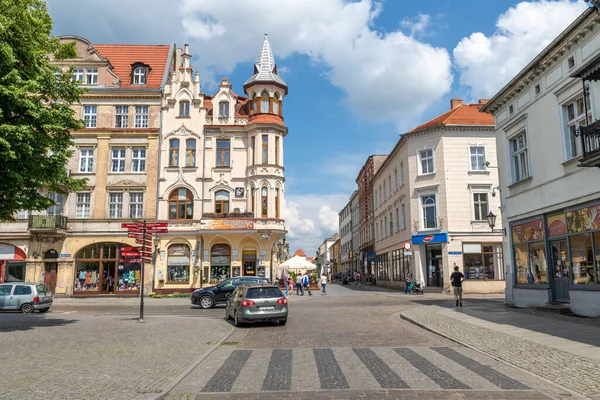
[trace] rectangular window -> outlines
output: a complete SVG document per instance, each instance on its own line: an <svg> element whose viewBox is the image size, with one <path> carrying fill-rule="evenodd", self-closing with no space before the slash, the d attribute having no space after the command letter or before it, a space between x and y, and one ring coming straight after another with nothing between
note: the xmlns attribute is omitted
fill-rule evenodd
<svg viewBox="0 0 600 400"><path fill-rule="evenodd" d="M406 229L407 228L406 219L406 209L405 204L402 204L401 208L402 214L402 229Z"/></svg>
<svg viewBox="0 0 600 400"><path fill-rule="evenodd" d="M20 220L24 219L28 219L29 215L29 211L25 210L19 210L17 213L17 219L21 219Z"/></svg>
<svg viewBox="0 0 600 400"><path fill-rule="evenodd" d="M84 106L84 123L86 128L95 128L96 126L97 110L97 106L93 105L94 106Z"/></svg>
<svg viewBox="0 0 600 400"><path fill-rule="evenodd" d="M80 161L79 172L88 173L89 173L93 172L94 156L93 157L94 150L92 149L83 149L83 148L79 150L80 154Z"/></svg>
<svg viewBox="0 0 600 400"><path fill-rule="evenodd" d="M422 175L434 173L434 168L433 149L423 150L419 151L419 161L420 175Z"/></svg>
<svg viewBox="0 0 600 400"><path fill-rule="evenodd" d="M73 71L73 81L76 82L82 82L83 80L83 68L74 68Z"/></svg>
<svg viewBox="0 0 600 400"><path fill-rule="evenodd" d="M388 175L388 190L389 196L392 196L392 188L391 179L391 175Z"/></svg>
<svg viewBox="0 0 600 400"><path fill-rule="evenodd" d="M394 169L394 188L395 190L398 189L398 181L399 183L398 178L398 170L396 169Z"/></svg>
<svg viewBox="0 0 600 400"><path fill-rule="evenodd" d="M379 230L379 226L378 222L376 222L375 227L375 240L379 240L379 233L378 228Z"/></svg>
<svg viewBox="0 0 600 400"><path fill-rule="evenodd" d="M125 171L125 149L119 148L113 148L112 151L112 166L111 171L116 173Z"/></svg>
<svg viewBox="0 0 600 400"><path fill-rule="evenodd" d="M109 193L109 218L114 219L122 219L123 203L123 193Z"/></svg>
<svg viewBox="0 0 600 400"><path fill-rule="evenodd" d="M118 128L127 128L128 126L128 117L129 107L127 106L116 106L115 109L115 127Z"/></svg>
<svg viewBox="0 0 600 400"><path fill-rule="evenodd" d="M391 212L389 215L389 235L393 235L393 215Z"/></svg>
<svg viewBox="0 0 600 400"><path fill-rule="evenodd" d="M512 161L511 164L513 183L523 180L529 177L529 164L526 134L527 133L523 132L514 137L509 140L509 146L511 153L511 157Z"/></svg>
<svg viewBox="0 0 600 400"><path fill-rule="evenodd" d="M132 172L145 172L146 150L145 148L133 148L132 151Z"/></svg>
<svg viewBox="0 0 600 400"><path fill-rule="evenodd" d="M188 101L180 101L179 104L179 116L182 117L189 117L190 115L190 102Z"/></svg>
<svg viewBox="0 0 600 400"><path fill-rule="evenodd" d="M481 146L470 146L469 150L470 152L470 171L486 171L485 160L485 147Z"/></svg>
<svg viewBox="0 0 600 400"><path fill-rule="evenodd" d="M384 237L388 237L388 223L387 216L385 216L384 219L383 227L384 229Z"/></svg>
<svg viewBox="0 0 600 400"><path fill-rule="evenodd" d="M400 176L400 184L401 186L404 185L405 182L404 177L404 167L403 163L400 163L400 168L399 172Z"/></svg>
<svg viewBox="0 0 600 400"><path fill-rule="evenodd" d="M186 142L186 166L190 167L194 167L196 164L196 140L194 139L187 139Z"/></svg>
<svg viewBox="0 0 600 400"><path fill-rule="evenodd" d="M98 84L98 69L96 68L91 68L86 70L86 84Z"/></svg>
<svg viewBox="0 0 600 400"><path fill-rule="evenodd" d="M76 202L76 218L90 218L91 193L77 193Z"/></svg>
<svg viewBox="0 0 600 400"><path fill-rule="evenodd" d="M47 209L47 215L53 216L56 215L62 215L63 210L65 201L66 200L65 195L57 193L50 193L49 196L48 196L50 200L54 201L55 204L51 206Z"/></svg>
<svg viewBox="0 0 600 400"><path fill-rule="evenodd" d="M264 164L268 164L268 135L262 135L262 163Z"/></svg>
<svg viewBox="0 0 600 400"><path fill-rule="evenodd" d="M230 167L230 139L217 139L217 167Z"/></svg>
<svg viewBox="0 0 600 400"><path fill-rule="evenodd" d="M400 215L399 210L397 207L395 210L395 215L396 219L395 224L396 222L396 232L399 232L400 228Z"/></svg>
<svg viewBox="0 0 600 400"><path fill-rule="evenodd" d="M574 158L583 154L582 143L580 133L580 128L586 125L586 105L587 107L589 120L592 121L591 106L589 102L589 96L586 96L586 104L584 104L584 98L582 97L568 104L563 106L563 111L567 122L565 132L565 141L567 149L567 159Z"/></svg>
<svg viewBox="0 0 600 400"><path fill-rule="evenodd" d="M251 154L251 165L253 165L255 164L255 160L256 142L256 137L254 136L252 136L251 141L251 147L252 145Z"/></svg>
<svg viewBox="0 0 600 400"><path fill-rule="evenodd" d="M383 188L383 199L381 200L385 201L387 198L387 187L384 179Z"/></svg>
<svg viewBox="0 0 600 400"><path fill-rule="evenodd" d="M219 105L219 117L229 117L229 103L227 102L220 102Z"/></svg>
<svg viewBox="0 0 600 400"><path fill-rule="evenodd" d="M149 108L149 106L135 106L135 128L148 128Z"/></svg>
<svg viewBox="0 0 600 400"><path fill-rule="evenodd" d="M169 167L177 167L178 165L179 151L179 147L180 143L178 139L171 139L169 142Z"/></svg>
<svg viewBox="0 0 600 400"><path fill-rule="evenodd" d="M275 138L275 164L278 165L279 165L279 143L280 139L277 135Z"/></svg>
<svg viewBox="0 0 600 400"><path fill-rule="evenodd" d="M502 268L503 264L502 244L498 243L463 243L463 262L465 279L474 280L503 280Z"/></svg>
<svg viewBox="0 0 600 400"><path fill-rule="evenodd" d="M437 211L436 200L436 195L429 195L421 196L422 214L423 219L422 224L423 229L434 229L438 227Z"/></svg>
<svg viewBox="0 0 600 400"><path fill-rule="evenodd" d="M486 220L489 208L488 205L488 193L473 193L473 204L474 216L473 214L474 221L482 221Z"/></svg>
<svg viewBox="0 0 600 400"><path fill-rule="evenodd" d="M143 217L143 193L139 192L130 192L129 211L129 218L134 219L138 219Z"/></svg>

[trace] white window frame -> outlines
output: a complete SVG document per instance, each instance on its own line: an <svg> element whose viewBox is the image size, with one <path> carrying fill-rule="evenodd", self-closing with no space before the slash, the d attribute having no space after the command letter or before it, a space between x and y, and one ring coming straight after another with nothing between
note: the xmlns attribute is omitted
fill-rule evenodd
<svg viewBox="0 0 600 400"><path fill-rule="evenodd" d="M138 219L143 218L144 200L144 192L129 192L129 218L134 219Z"/></svg>
<svg viewBox="0 0 600 400"><path fill-rule="evenodd" d="M76 194L76 213L75 218L90 218L91 204L91 192L81 192Z"/></svg>
<svg viewBox="0 0 600 400"><path fill-rule="evenodd" d="M405 203L402 203L401 207L402 215L402 230L406 229L407 228L406 217L406 208Z"/></svg>
<svg viewBox="0 0 600 400"><path fill-rule="evenodd" d="M108 213L108 219L123 219L124 192L108 192L108 204L109 208Z"/></svg>
<svg viewBox="0 0 600 400"><path fill-rule="evenodd" d="M399 208L397 207L395 208L396 226L396 232L399 232L400 230L400 215Z"/></svg>
<svg viewBox="0 0 600 400"><path fill-rule="evenodd" d="M491 192L492 184L471 184L469 186L469 190L471 213L471 219L473 223L480 223L484 222L487 223L487 215L492 208L492 199ZM487 212L483 215L481 220L477 220L475 217L475 194L487 194Z"/></svg>
<svg viewBox="0 0 600 400"><path fill-rule="evenodd" d="M394 190L397 190L399 186L398 174L398 170L396 167L394 170Z"/></svg>
<svg viewBox="0 0 600 400"><path fill-rule="evenodd" d="M128 128L128 126L129 106L125 105L126 106L115 106L115 122L114 126L117 128Z"/></svg>
<svg viewBox="0 0 600 400"><path fill-rule="evenodd" d="M402 186L405 184L404 171L404 163L402 162L401 161L399 169L400 179L400 186Z"/></svg>
<svg viewBox="0 0 600 400"><path fill-rule="evenodd" d="M439 195L439 190L437 187L429 189L417 191L419 210L419 231L435 231L440 229L439 224L440 217L439 208L440 210L439 203L440 198ZM424 197L428 197L431 196L435 196L435 227L425 227L425 217L424 206L423 201Z"/></svg>
<svg viewBox="0 0 600 400"><path fill-rule="evenodd" d="M66 197L64 194L54 193L52 192L48 194L48 198L56 203L51 206L45 211L48 216L63 215L64 208L66 201Z"/></svg>
<svg viewBox="0 0 600 400"><path fill-rule="evenodd" d="M132 156L131 171L135 173L142 173L146 172L146 148L142 147L133 147L132 150Z"/></svg>
<svg viewBox="0 0 600 400"><path fill-rule="evenodd" d="M526 129L521 129L518 133L507 138L508 143L509 161L511 176L511 183L517 183L529 178L532 176L530 167L529 152L529 144ZM513 149L513 140L517 143L520 136L524 137L525 146L516 150ZM517 172L515 168L515 160L516 158L520 169L520 176L517 180ZM527 172L526 176L523 176L523 166ZM525 163L523 165L522 154L525 154Z"/></svg>
<svg viewBox="0 0 600 400"><path fill-rule="evenodd" d="M79 172L84 173L92 173L94 165L94 148L79 148L79 155L80 159L79 168Z"/></svg>
<svg viewBox="0 0 600 400"><path fill-rule="evenodd" d="M97 106L95 105L84 105L83 108L83 118L85 126L85 128L96 128L97 118Z"/></svg>
<svg viewBox="0 0 600 400"><path fill-rule="evenodd" d="M219 104L219 117L222 118L228 118L230 113L229 114L230 105L228 101L220 101Z"/></svg>
<svg viewBox="0 0 600 400"><path fill-rule="evenodd" d="M388 188L389 194L388 192L388 197L391 197L393 192L392 191L392 187L391 174L389 174L388 177L387 181L388 183Z"/></svg>
<svg viewBox="0 0 600 400"><path fill-rule="evenodd" d="M563 129L563 135L564 155L565 161L577 158L583 155L583 148L580 133L580 127L586 126L585 101L584 96L580 94L574 97L573 97L561 105L562 116L564 120ZM589 103L588 105L587 116L589 121L594 121L592 112L593 108L591 102L591 96L588 94L587 99ZM570 119L569 110L569 106L573 106L574 112L574 117ZM579 110L580 106L584 109ZM583 102L579 105L579 101Z"/></svg>
<svg viewBox="0 0 600 400"><path fill-rule="evenodd" d="M419 176L422 176L435 174L435 150L431 147L421 149L417 151L418 170ZM423 171L423 160L431 160L431 170L427 169L427 172ZM431 150L431 156L423 157L423 153L429 152Z"/></svg>
<svg viewBox="0 0 600 400"><path fill-rule="evenodd" d="M487 150L486 145L480 144L472 144L468 146L469 156L469 172L486 172L487 170L486 164L487 158ZM473 169L473 158L479 159L481 157L483 158L482 169L477 168ZM473 154L473 149L483 149L483 154ZM479 166L478 162L476 166Z"/></svg>
<svg viewBox="0 0 600 400"><path fill-rule="evenodd" d="M73 81L76 82L83 82L84 75L84 71L83 68L74 68L73 71Z"/></svg>
<svg viewBox="0 0 600 400"><path fill-rule="evenodd" d="M126 153L126 148L116 147L111 149L111 173L125 173Z"/></svg>
<svg viewBox="0 0 600 400"><path fill-rule="evenodd" d="M94 85L98 84L98 68L90 68L86 69L86 79L85 84L90 85Z"/></svg>
<svg viewBox="0 0 600 400"><path fill-rule="evenodd" d="M30 218L29 217L29 211L27 210L19 210L17 213L17 219L21 220Z"/></svg>
<svg viewBox="0 0 600 400"><path fill-rule="evenodd" d="M141 66L139 66L134 69L133 74L133 84L136 85L145 85L147 80L146 77L147 71L146 73L146 68Z"/></svg>
<svg viewBox="0 0 600 400"><path fill-rule="evenodd" d="M149 106L145 105L136 105L134 109L135 110L134 119L134 127L137 128L148 128L149 112Z"/></svg>

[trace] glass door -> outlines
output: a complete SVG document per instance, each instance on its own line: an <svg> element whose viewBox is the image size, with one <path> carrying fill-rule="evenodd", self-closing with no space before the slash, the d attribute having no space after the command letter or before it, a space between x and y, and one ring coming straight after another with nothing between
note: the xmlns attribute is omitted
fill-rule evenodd
<svg viewBox="0 0 600 400"><path fill-rule="evenodd" d="M557 241L551 242L552 259L551 260L553 271L553 276L552 293L553 301L560 302L567 302L570 300L569 293L569 286L571 278L570 264L568 256L568 252L566 240Z"/></svg>

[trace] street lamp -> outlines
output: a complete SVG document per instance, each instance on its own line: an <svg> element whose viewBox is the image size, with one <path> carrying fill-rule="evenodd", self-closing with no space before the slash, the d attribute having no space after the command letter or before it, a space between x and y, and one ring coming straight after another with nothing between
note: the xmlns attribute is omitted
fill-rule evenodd
<svg viewBox="0 0 600 400"><path fill-rule="evenodd" d="M506 236L506 228L498 229L496 230L494 229L496 221L497 216L491 211L490 211L487 216L487 220L492 232L499 233L503 233L504 236Z"/></svg>
<svg viewBox="0 0 600 400"><path fill-rule="evenodd" d="M151 291L154 292L155 288L156 265L158 256L158 250L160 242L158 235L155 235L153 239L154 250L154 254L152 278Z"/></svg>

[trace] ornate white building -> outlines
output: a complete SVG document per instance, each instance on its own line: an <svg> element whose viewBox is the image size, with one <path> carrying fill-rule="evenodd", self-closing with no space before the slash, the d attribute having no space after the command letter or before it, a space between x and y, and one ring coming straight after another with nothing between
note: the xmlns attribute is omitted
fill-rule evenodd
<svg viewBox="0 0 600 400"><path fill-rule="evenodd" d="M243 86L246 96L236 94L227 78L222 79L216 92L212 96L202 92L199 76L190 65L191 56L187 45L176 53L175 70L166 84L162 101L162 135L161 139L157 211L159 221L168 223L169 233L159 235L154 287L157 292L171 292L199 288L202 284L217 282L227 278L244 275L269 277L278 260L273 261L273 244L286 233L282 214L284 190L283 141L287 134L282 115L282 101L288 91L287 85L277 74L277 69L268 39L266 35L252 75Z"/></svg>

